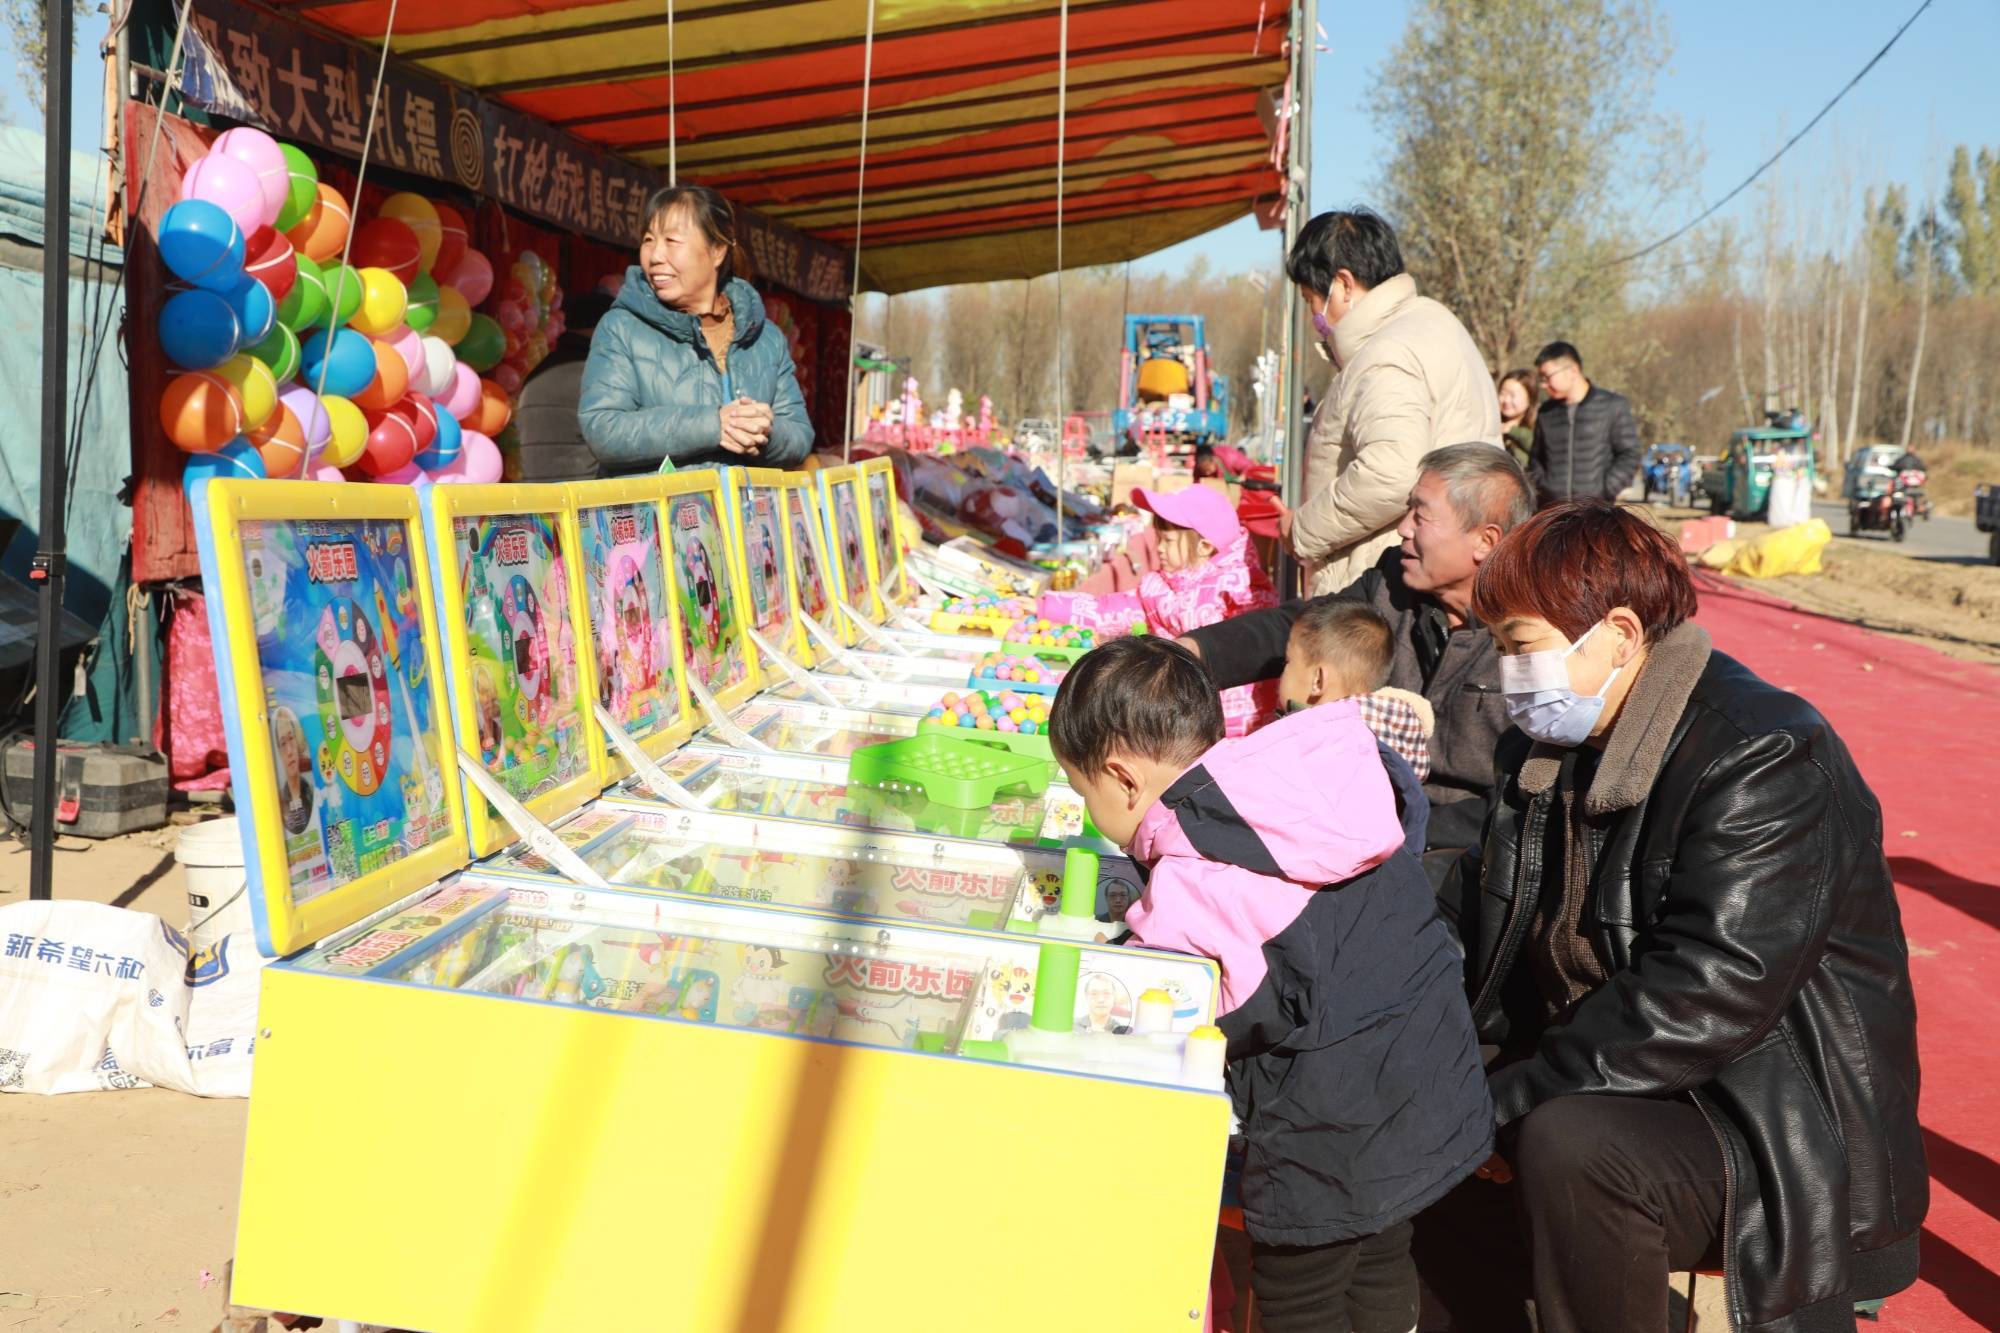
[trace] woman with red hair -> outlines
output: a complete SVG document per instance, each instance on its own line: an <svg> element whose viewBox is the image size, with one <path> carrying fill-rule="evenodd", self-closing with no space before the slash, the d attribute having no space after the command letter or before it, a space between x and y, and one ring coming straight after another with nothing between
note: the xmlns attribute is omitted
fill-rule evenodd
<svg viewBox="0 0 2000 1333"><path fill-rule="evenodd" d="M1460 1329L1527 1328L1521 1304L1532 1293L1542 1333L1665 1327L1668 1272L1720 1267L1732 1326L1774 1330L1852 1328L1854 1303L1885 1297L1914 1281L1928 1182L1917 1116L1918 1066L1906 946L1882 844L1880 809L1839 737L1812 705L1716 651L1693 617L1697 598L1681 552L1643 517L1600 500L1559 503L1508 533L1480 569L1472 608L1496 639L1504 704L1517 729L1502 738L1496 764L1500 790L1480 848L1469 854L1444 896L1467 954L1468 983L1501 1133L1493 1160L1420 1223L1419 1262ZM1471 1272L1479 1290L1454 1297Z"/></svg>

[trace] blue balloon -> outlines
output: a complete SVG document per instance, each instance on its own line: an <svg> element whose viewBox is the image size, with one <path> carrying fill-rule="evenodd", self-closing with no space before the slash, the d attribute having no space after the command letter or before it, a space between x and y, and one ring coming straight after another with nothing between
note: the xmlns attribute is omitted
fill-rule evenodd
<svg viewBox="0 0 2000 1333"><path fill-rule="evenodd" d="M413 460L417 466L428 471L448 465L459 456L462 446L462 428L460 422L440 406L436 412L437 429L430 447L417 453Z"/></svg>
<svg viewBox="0 0 2000 1333"><path fill-rule="evenodd" d="M327 330L316 331L301 344L300 383L318 394L350 398L368 387L378 369L373 347L363 334L348 328L340 328L330 338Z"/></svg>
<svg viewBox="0 0 2000 1333"><path fill-rule="evenodd" d="M218 206L205 200L191 199L178 202L166 211L158 228L157 241L161 256L168 268L184 281L213 290L227 290L243 279L245 244L243 233L228 213Z"/></svg>
<svg viewBox="0 0 2000 1333"><path fill-rule="evenodd" d="M162 349L174 364L188 370L205 370L221 364L234 355L242 343L239 319L229 302L217 293L197 288L179 292L166 302L161 312L158 329Z"/></svg>
<svg viewBox="0 0 2000 1333"><path fill-rule="evenodd" d="M239 436L218 450L210 453L188 455L184 464L183 489L196 509L203 508L205 483L214 478L245 479L266 479L267 473L259 452L244 438Z"/></svg>
<svg viewBox="0 0 2000 1333"><path fill-rule="evenodd" d="M241 283L222 294L235 312L241 333L241 342L247 346L259 343L268 335L275 321L276 305L267 288L255 279L246 277Z"/></svg>

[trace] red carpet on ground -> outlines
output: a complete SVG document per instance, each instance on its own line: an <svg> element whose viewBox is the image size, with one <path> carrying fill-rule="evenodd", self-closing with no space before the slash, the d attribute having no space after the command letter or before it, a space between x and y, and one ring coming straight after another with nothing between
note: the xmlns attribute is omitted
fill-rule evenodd
<svg viewBox="0 0 2000 1333"><path fill-rule="evenodd" d="M1923 1084L1921 1108L1933 1186L1919 1284L1887 1302L1876 1328L1912 1333L2000 1329L2000 1091L2000 827L2000 669L1954 660L1931 649L1800 610L1762 593L1704 576L1699 618L1721 650L1818 707L1843 737L1884 809L1886 851L1898 886L1918 1005Z"/></svg>

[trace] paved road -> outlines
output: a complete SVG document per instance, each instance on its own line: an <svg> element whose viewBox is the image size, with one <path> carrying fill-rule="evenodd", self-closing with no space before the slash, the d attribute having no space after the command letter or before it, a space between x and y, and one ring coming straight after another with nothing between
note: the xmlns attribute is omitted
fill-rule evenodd
<svg viewBox="0 0 2000 1333"><path fill-rule="evenodd" d="M1962 563L1981 563L1989 557L1990 534L1979 533L1971 519L1937 515L1928 520L1919 520L1910 530L1904 542L1896 547L1886 531L1866 532L1852 540L1895 550L1915 558ZM1828 524L1838 539L1847 540L1848 522L1846 506L1838 502L1815 502L1813 512Z"/></svg>

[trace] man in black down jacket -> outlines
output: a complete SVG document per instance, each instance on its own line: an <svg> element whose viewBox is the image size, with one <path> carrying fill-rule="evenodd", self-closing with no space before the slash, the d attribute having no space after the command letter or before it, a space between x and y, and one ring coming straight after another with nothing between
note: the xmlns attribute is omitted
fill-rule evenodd
<svg viewBox="0 0 2000 1333"><path fill-rule="evenodd" d="M1323 599L1298 600L1199 629L1180 640L1198 654L1221 689L1281 675L1291 626L1305 607L1318 600L1361 602L1381 613L1392 627L1394 648L1387 685L1421 694L1433 705L1430 775L1423 788L1431 806L1425 863L1436 881L1480 835L1495 777L1493 758L1499 737L1509 726L1499 695L1497 658L1491 637L1469 609L1478 566L1506 532L1529 517L1533 508L1527 480L1503 449L1476 443L1449 446L1426 455L1399 533L1403 543L1348 587Z"/></svg>
<svg viewBox="0 0 2000 1333"><path fill-rule="evenodd" d="M1919 1074L1907 949L1883 847L1880 809L1837 734L1810 704L1719 653L1690 617L1696 598L1681 553L1642 518L1597 500L1547 509L1514 532L1484 565L1473 603L1502 650L1509 707L1521 724L1501 745L1502 790L1480 852L1470 853L1442 896L1466 950L1470 990L1501 1134L1499 1156L1419 1222L1419 1268L1438 1291L1485 1263L1487 1282L1455 1311L1457 1329L1525 1328L1517 1286L1528 1268L1541 1333L1662 1327L1668 1270L1719 1265L1732 1328L1782 1333L1854 1328L1853 1304L1893 1294L1914 1281L1929 1188L1917 1113ZM1481 1195L1524 1218L1466 1223Z"/></svg>
<svg viewBox="0 0 2000 1333"><path fill-rule="evenodd" d="M1630 404L1625 397L1592 384L1584 375L1581 355L1570 343L1558 341L1543 348L1535 360L1546 399L1538 412L1530 456L1530 473L1541 503L1576 497L1592 497L1615 500L1631 482L1641 461L1641 450Z"/></svg>

